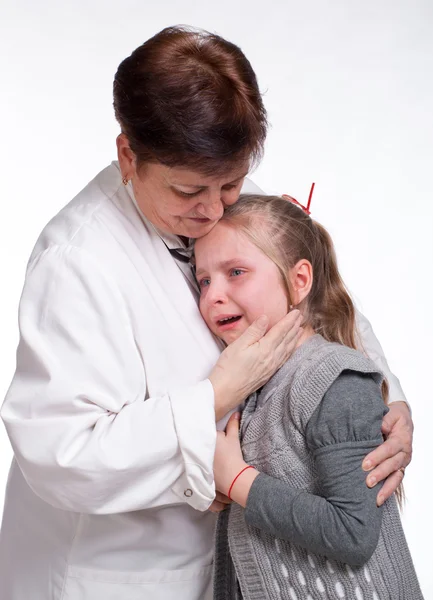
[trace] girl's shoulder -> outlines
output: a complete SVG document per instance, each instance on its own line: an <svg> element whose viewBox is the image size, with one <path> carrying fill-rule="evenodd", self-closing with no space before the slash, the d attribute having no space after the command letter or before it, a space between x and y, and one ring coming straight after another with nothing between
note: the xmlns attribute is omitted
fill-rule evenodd
<svg viewBox="0 0 433 600"><path fill-rule="evenodd" d="M369 375L369 381L373 380L376 386L380 386L383 380L383 375L373 361L359 351L340 344L326 341L321 335L315 335L307 341L303 357L299 362L288 387L289 409L292 417L296 422L298 428L304 431L309 419L328 391L334 383L343 373L348 371L362 375ZM354 378L358 384L362 382L363 378Z"/></svg>
<svg viewBox="0 0 433 600"><path fill-rule="evenodd" d="M381 372L373 361L360 351L338 343L326 341L321 335L317 334L307 340L296 352L293 357L296 362L291 387L301 393L306 394L317 388L323 393L344 370L349 370L361 373L368 373L383 378ZM297 360L296 353L300 352Z"/></svg>
<svg viewBox="0 0 433 600"><path fill-rule="evenodd" d="M389 410L385 404L380 384L371 373L364 373L345 369L336 379L329 388L307 422L305 434L308 445L312 451L338 444L355 444L373 440L377 441L382 439L381 429L382 419Z"/></svg>

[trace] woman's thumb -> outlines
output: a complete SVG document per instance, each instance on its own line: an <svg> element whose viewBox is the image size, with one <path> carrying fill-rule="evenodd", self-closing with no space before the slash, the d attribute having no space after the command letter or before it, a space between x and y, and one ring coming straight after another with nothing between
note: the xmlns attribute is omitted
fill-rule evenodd
<svg viewBox="0 0 433 600"><path fill-rule="evenodd" d="M242 339L249 346L259 341L263 337L266 332L268 324L268 318L266 315L262 315L252 323L245 331L239 339Z"/></svg>

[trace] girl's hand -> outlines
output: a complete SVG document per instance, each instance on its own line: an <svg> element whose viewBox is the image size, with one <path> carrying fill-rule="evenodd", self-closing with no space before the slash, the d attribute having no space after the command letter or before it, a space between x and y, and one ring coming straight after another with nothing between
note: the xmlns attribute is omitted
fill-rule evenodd
<svg viewBox="0 0 433 600"><path fill-rule="evenodd" d="M225 432L219 431L217 433L216 447L214 461L214 476L216 488L221 493L228 496L228 492L233 481L240 471L247 466L243 458L239 437L239 427L240 413L234 413L229 419Z"/></svg>
<svg viewBox="0 0 433 600"><path fill-rule="evenodd" d="M386 478L385 482L378 495L377 501L378 507L393 494L402 481L405 467L410 463L412 455L413 424L408 407L405 402L394 402L389 405L390 410L384 418L382 425L382 431L387 438L385 442L366 456L362 464L364 471L371 471L367 478L367 484L370 488Z"/></svg>
<svg viewBox="0 0 433 600"><path fill-rule="evenodd" d="M231 505L231 500L225 495L217 491L216 496L214 500L208 510L211 512L216 513L222 512L230 503Z"/></svg>
<svg viewBox="0 0 433 600"><path fill-rule="evenodd" d="M299 310L293 310L267 332L268 320L264 315L258 319L235 341L224 350L209 377L215 391L215 412L217 421L238 405L254 391L266 383L275 372L285 363L292 353L302 332L301 325L302 318Z"/></svg>
<svg viewBox="0 0 433 600"><path fill-rule="evenodd" d="M234 413L229 420L226 428L226 432L217 432L217 437L216 450L214 462L214 473L215 483L218 490L227 496L231 487L231 498L245 508L250 489L254 480L260 474L256 469L250 468L243 472L236 480L232 487L232 484L235 479L248 465L243 459L239 438L239 427L240 413Z"/></svg>

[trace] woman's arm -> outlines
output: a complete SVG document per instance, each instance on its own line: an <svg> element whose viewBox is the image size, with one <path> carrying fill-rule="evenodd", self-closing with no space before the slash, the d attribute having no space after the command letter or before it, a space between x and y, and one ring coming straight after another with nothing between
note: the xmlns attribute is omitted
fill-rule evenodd
<svg viewBox="0 0 433 600"><path fill-rule="evenodd" d="M382 372L388 383L389 389L389 403L402 401L408 403L399 380L391 371L380 343L375 334L369 321L363 314L356 310L356 325L359 336L360 347L359 349L363 352L377 365L378 369Z"/></svg>
<svg viewBox="0 0 433 600"><path fill-rule="evenodd" d="M19 311L20 335L16 372L2 409L2 415L18 464L33 491L47 502L61 509L97 514L122 512L187 501L199 510L205 510L213 499L214 491L213 475L208 468L214 449L215 423L212 386L209 381L171 389L154 397L148 397L145 365L136 344L123 299L107 268L96 263L92 256L78 247L50 247L29 266ZM182 408L197 418L188 430L195 427L193 440L189 440L182 422L176 416ZM184 495L184 489L193 489L191 498Z"/></svg>
<svg viewBox="0 0 433 600"><path fill-rule="evenodd" d="M53 246L37 257L29 267L19 310L20 334L16 372L2 409L2 415L19 466L33 491L47 502L61 509L96 514L125 512L184 502L199 510L206 510L214 498L213 459L216 439L214 389L209 379L191 385L169 386L165 392L149 397L145 357L137 347L132 324L121 292L109 273L109 265L100 265L84 249L68 246ZM215 375L221 405L231 409L242 400L245 387L251 384L248 365L257 364L254 374L269 377L261 367L263 359L247 342L245 352L241 341L238 350L231 348L231 360L220 367ZM288 323L279 328L281 362L296 340L288 341ZM279 368L268 355L269 369ZM152 358L153 340L149 340L149 354Z"/></svg>
<svg viewBox="0 0 433 600"><path fill-rule="evenodd" d="M231 496L236 501L246 507L245 518L248 523L278 538L289 540L313 552L354 565L360 565L368 560L376 547L380 531L382 510L376 506L376 491L366 487L361 462L367 452L381 443L381 421L386 410L378 387L371 377L347 371L334 383L311 418L306 431L306 438L316 463L318 478L317 483L321 496L300 490L286 483L251 469L245 472L234 485ZM217 488L224 492L219 486L219 478L216 473Z"/></svg>
<svg viewBox="0 0 433 600"><path fill-rule="evenodd" d="M402 481L404 468L410 463L412 455L413 425L408 404L398 379L390 370L382 348L374 333L370 323L358 310L356 314L357 327L360 337L360 348L374 361L387 380L389 387L389 400L390 410L384 419L382 425L382 432L386 435L387 440L375 450L366 456L363 465L364 471L371 471L367 478L367 485L372 487L378 482L385 480L384 485L378 495L377 501L380 506L387 498L391 496Z"/></svg>

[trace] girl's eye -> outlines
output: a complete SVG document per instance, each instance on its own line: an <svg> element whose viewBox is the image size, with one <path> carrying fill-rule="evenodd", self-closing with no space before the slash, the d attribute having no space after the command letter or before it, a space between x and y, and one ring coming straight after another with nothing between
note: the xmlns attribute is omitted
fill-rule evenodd
<svg viewBox="0 0 433 600"><path fill-rule="evenodd" d="M239 269L232 269L231 271L231 275L234 276L238 276L243 274L244 272L243 270Z"/></svg>
<svg viewBox="0 0 433 600"><path fill-rule="evenodd" d="M199 283L200 288L206 287L210 285L210 278L204 278L200 280Z"/></svg>

